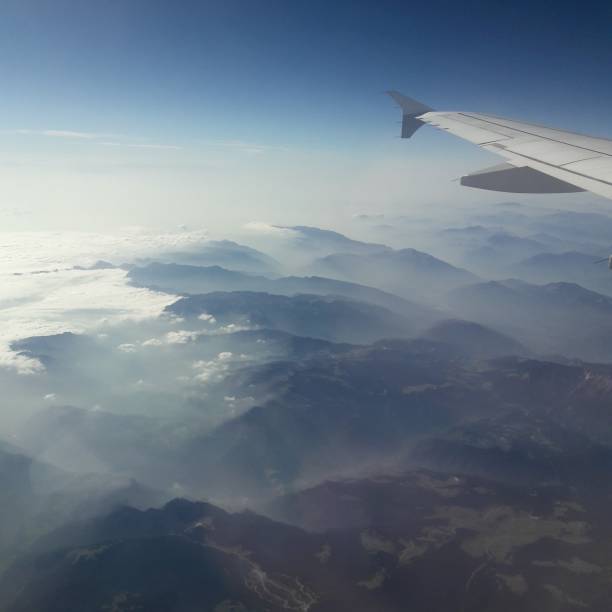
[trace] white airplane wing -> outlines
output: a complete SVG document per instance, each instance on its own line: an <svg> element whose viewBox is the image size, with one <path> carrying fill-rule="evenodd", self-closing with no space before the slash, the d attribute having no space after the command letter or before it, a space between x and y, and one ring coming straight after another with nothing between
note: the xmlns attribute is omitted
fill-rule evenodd
<svg viewBox="0 0 612 612"><path fill-rule="evenodd" d="M589 191L612 200L612 140L586 136L561 130L471 112L438 112L395 91L389 91L389 95L399 104L403 111L402 138L410 138L421 125L428 124L451 133L505 158L508 162L461 178L461 184L477 188L516 193L565 193Z"/></svg>

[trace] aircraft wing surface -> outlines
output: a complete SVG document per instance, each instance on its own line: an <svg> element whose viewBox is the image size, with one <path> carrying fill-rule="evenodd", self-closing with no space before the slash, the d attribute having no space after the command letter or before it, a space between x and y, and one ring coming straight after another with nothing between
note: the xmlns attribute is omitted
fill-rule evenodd
<svg viewBox="0 0 612 612"><path fill-rule="evenodd" d="M612 140L592 137L547 127L470 112L438 112L395 91L388 94L399 104L403 111L402 138L409 138L424 123L448 132L505 158L506 163L461 177L461 184L478 188L517 193L565 193L587 191L612 199Z"/></svg>

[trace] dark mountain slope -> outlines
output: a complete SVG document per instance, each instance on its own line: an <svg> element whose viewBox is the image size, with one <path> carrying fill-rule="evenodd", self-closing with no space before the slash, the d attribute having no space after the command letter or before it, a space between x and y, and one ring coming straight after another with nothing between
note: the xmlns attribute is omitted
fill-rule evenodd
<svg viewBox="0 0 612 612"><path fill-rule="evenodd" d="M275 511L322 531L315 534L250 513L230 514L209 504L175 500L159 510L141 512L125 508L99 520L72 524L40 542L30 555L15 563L0 582L0 605L8 612L91 612L105 609L165 612L284 610L335 612L339 610L398 612L409 609L443 612L451 610L559 612L559 596L580 602L597 612L606 611L612 586L605 568L610 563L609 528L596 507L578 505L562 490L523 491L475 478L451 477L422 470L401 475L328 483L279 501Z"/></svg>
<svg viewBox="0 0 612 612"><path fill-rule="evenodd" d="M396 336L404 337L412 335L423 325L423 310L418 307L402 316L378 306L343 298L306 295L286 296L255 292L217 292L183 298L168 307L167 311L177 316L195 320L204 313L213 315L217 321L224 324L239 323L243 325L279 330L298 335L324 339L339 342L366 343L385 337Z"/></svg>
<svg viewBox="0 0 612 612"><path fill-rule="evenodd" d="M500 357L506 355L526 355L529 351L519 343L499 332L473 322L460 320L446 320L435 325L424 334L425 338L450 345L467 356L482 358Z"/></svg>

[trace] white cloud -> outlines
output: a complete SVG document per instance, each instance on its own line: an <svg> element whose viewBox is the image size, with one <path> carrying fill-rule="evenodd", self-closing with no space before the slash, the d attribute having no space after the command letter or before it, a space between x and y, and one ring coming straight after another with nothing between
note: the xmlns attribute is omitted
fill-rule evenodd
<svg viewBox="0 0 612 612"><path fill-rule="evenodd" d="M122 228L116 235L74 232L0 232L0 367L11 368L22 374L37 374L45 369L38 360L12 351L9 346L13 341L27 337L50 335L64 332L89 333L107 339L108 327L128 320L143 320L163 316L169 322L178 326L184 320L164 312L164 308L179 298L171 295L129 285L126 271L120 268L106 269L86 269L100 259L116 264L128 263L140 258L156 257L168 252L192 251L207 243L209 235L203 230L158 233L139 227ZM199 335L216 335L254 329L245 323L233 323L220 326L213 316L203 313L200 319L206 323L206 329L194 331L180 329L160 338L145 340L141 345L148 347L193 342ZM136 347L122 346L121 351L133 351ZM73 269L76 264L84 269Z"/></svg>
<svg viewBox="0 0 612 612"><path fill-rule="evenodd" d="M0 262L0 272L23 273L38 271L52 271L70 268L75 265L90 266L100 259L115 264L121 264L141 258L160 256L170 252L195 251L209 242L208 231L201 229L187 231L183 230L161 233L142 226L129 226L121 228L116 234L71 231L63 232L1 232L0 237L0 247L2 251Z"/></svg>
<svg viewBox="0 0 612 612"><path fill-rule="evenodd" d="M297 231L289 228L281 227L261 221L252 221L245 224L243 228L248 231L266 235L270 235L289 238L299 235Z"/></svg>
<svg viewBox="0 0 612 612"><path fill-rule="evenodd" d="M9 343L0 344L0 367L3 368L13 369L20 375L32 375L40 373L44 371L44 367L39 360L15 353L10 350Z"/></svg>
<svg viewBox="0 0 612 612"><path fill-rule="evenodd" d="M133 148L156 149L182 150L181 146L168 144L150 143L142 143L140 144L126 144L125 146Z"/></svg>
<svg viewBox="0 0 612 612"><path fill-rule="evenodd" d="M73 265L87 266L102 258L120 263L161 250L180 250L181 245L191 246L203 240L202 233L158 234L126 232L113 236L89 233L19 232L2 232L0 236L0 343L0 367L12 368L21 374L35 374L45 369L38 360L13 352L10 348L11 342L25 337L49 335L65 332L105 332L101 327L132 319L139 320L158 317L165 307L176 300L176 296L130 286L127 281L127 271L120 269L90 270L86 269L74 270Z"/></svg>
<svg viewBox="0 0 612 612"><path fill-rule="evenodd" d="M137 348L136 344L129 343L126 343L118 345L118 350L127 353L132 353L136 352Z"/></svg>
<svg viewBox="0 0 612 612"><path fill-rule="evenodd" d="M180 150L183 148L176 145L153 143L130 143L115 141L102 141L98 143L103 146L118 147L122 147L144 149L176 150Z"/></svg>
<svg viewBox="0 0 612 612"><path fill-rule="evenodd" d="M182 330L172 331L167 333L165 337L166 343L171 344L186 344L195 340L200 334L200 333L196 331Z"/></svg>
<svg viewBox="0 0 612 612"><path fill-rule="evenodd" d="M222 380L229 369L229 365L220 361L217 358L209 361L197 361L193 363L193 368L198 371L195 376L196 381L204 383Z"/></svg>
<svg viewBox="0 0 612 612"><path fill-rule="evenodd" d="M71 139L92 140L112 137L113 135L105 133L85 132L81 131L48 129L41 130L27 129L6 130L2 133L9 134L26 135L43 136L55 138Z"/></svg>
<svg viewBox="0 0 612 612"><path fill-rule="evenodd" d="M164 344L186 344L194 341L198 338L204 336L216 336L256 329L255 327L243 324L230 323L213 329L191 330L180 330L167 332L163 339L164 340L152 339L143 342L143 346L160 346ZM217 321L207 321L212 323Z"/></svg>
<svg viewBox="0 0 612 612"><path fill-rule="evenodd" d="M230 364L234 361L246 359L246 355L235 356L232 352L221 352L213 359L208 361L202 360L194 362L191 366L198 372L195 376L195 380L202 383L212 382L216 382L223 379L230 369Z"/></svg>
<svg viewBox="0 0 612 612"><path fill-rule="evenodd" d="M55 393L49 393L45 395L44 396L44 400L47 401L55 401L57 397Z"/></svg>
<svg viewBox="0 0 612 612"><path fill-rule="evenodd" d="M241 331L250 331L256 329L256 327L240 324L231 323L220 327L211 332L206 331L200 332L204 335L220 335L238 332Z"/></svg>
<svg viewBox="0 0 612 612"><path fill-rule="evenodd" d="M180 330L167 332L162 338L151 338L140 343L142 347L157 347L167 345L181 345L190 343L203 336L212 336L223 335L240 331L245 331L254 329L248 325L232 324L225 325L212 330ZM224 360L229 359L233 356L232 353L220 353L217 359ZM204 319L208 322L215 322L214 317L212 320ZM246 357L241 354L240 358Z"/></svg>
<svg viewBox="0 0 612 612"><path fill-rule="evenodd" d="M48 137L71 140L84 140L93 141L100 145L122 147L148 149L160 149L179 150L183 147L171 144L152 143L142 139L131 139L133 141L112 140L108 140L122 137L121 135L105 133L70 130L50 129L37 130L31 129L18 129L14 130L6 130L1 133L7 134ZM134 142L133 140L142 140L142 142Z"/></svg>
<svg viewBox="0 0 612 612"><path fill-rule="evenodd" d="M105 135L99 134L86 132L82 132L66 130L45 130L40 133L45 136L62 138L75 139L94 139L99 138Z"/></svg>
<svg viewBox="0 0 612 612"><path fill-rule="evenodd" d="M213 330L180 330L167 332L162 338L151 338L142 342L140 346L147 347L157 347L167 345L184 345L193 342L203 336L214 336L223 335L240 331L252 330L252 328L248 326L236 324L229 324ZM232 358L232 353L220 353L217 359L224 360ZM239 358L246 358L242 354Z"/></svg>
<svg viewBox="0 0 612 612"><path fill-rule="evenodd" d="M234 150L244 154L253 155L258 155L270 151L286 151L287 148L273 145L237 140L228 140L226 141L210 141L206 143L208 146L225 148L226 149Z"/></svg>

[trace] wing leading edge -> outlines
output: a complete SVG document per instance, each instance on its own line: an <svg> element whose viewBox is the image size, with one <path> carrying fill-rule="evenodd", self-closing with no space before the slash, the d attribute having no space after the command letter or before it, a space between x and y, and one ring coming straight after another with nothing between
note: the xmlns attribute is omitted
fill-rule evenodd
<svg viewBox="0 0 612 612"><path fill-rule="evenodd" d="M402 109L402 138L409 138L424 124L431 125L475 144L504 158L507 163L480 171L460 178L462 185L484 189L518 193L565 193L589 191L612 200L612 140L590 137L574 133L482 114L461 112L438 112L423 104L394 91L389 91L390 95Z"/></svg>

